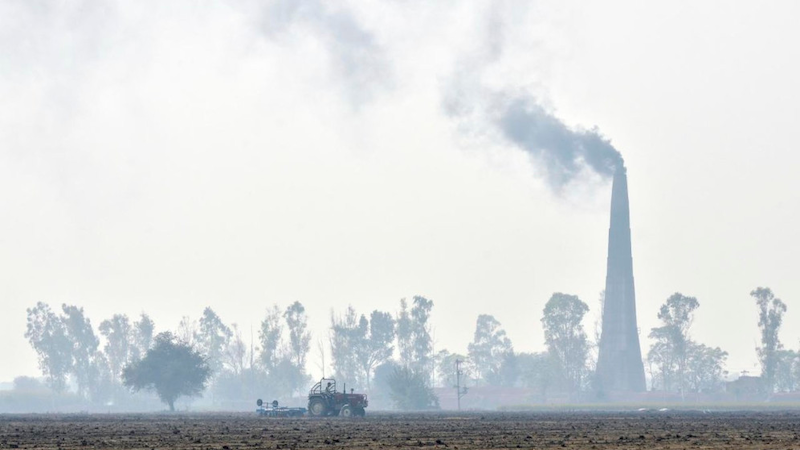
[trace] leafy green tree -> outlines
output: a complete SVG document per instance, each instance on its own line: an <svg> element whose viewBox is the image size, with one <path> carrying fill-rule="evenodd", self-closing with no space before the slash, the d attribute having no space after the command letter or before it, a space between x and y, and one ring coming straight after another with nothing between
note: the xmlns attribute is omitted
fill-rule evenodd
<svg viewBox="0 0 800 450"><path fill-rule="evenodd" d="M424 373L418 372L406 367L396 367L389 378L390 397L396 409L407 411L412 410L438 409L438 399L431 388L428 383L428 375Z"/></svg>
<svg viewBox="0 0 800 450"><path fill-rule="evenodd" d="M97 382L98 372L95 362L99 341L95 334L90 321L85 315L83 309L75 306L63 304L62 308L63 314L61 318L64 324L67 336L72 344L72 369L78 389L78 395L83 398L88 398L91 386Z"/></svg>
<svg viewBox="0 0 800 450"><path fill-rule="evenodd" d="M473 342L468 345L468 353L477 377L487 382L493 378L497 378L504 360L509 353L513 354L513 348L511 342L502 328L500 322L490 315L482 314L478 316Z"/></svg>
<svg viewBox="0 0 800 450"><path fill-rule="evenodd" d="M778 361L778 352L783 348L779 338L779 332L783 317L788 307L783 301L776 297L769 288L758 287L749 294L756 300L759 310L759 318L758 325L761 332L761 345L756 349L762 368L762 375L768 393L773 393L775 385L775 378Z"/></svg>
<svg viewBox="0 0 800 450"><path fill-rule="evenodd" d="M221 319L210 307L206 307L203 312L201 317L198 322L198 328L194 335L194 340L196 348L204 355L211 369L212 377L221 371L223 366L224 353L228 346L232 336L230 328L223 323Z"/></svg>
<svg viewBox="0 0 800 450"><path fill-rule="evenodd" d="M277 366L282 356L281 351L283 328L281 322L281 313L276 304L273 307L268 309L266 315L261 324L259 333L260 349L259 361L268 374Z"/></svg>
<svg viewBox="0 0 800 450"><path fill-rule="evenodd" d="M153 346L142 359L134 362L125 367L123 374L123 381L125 386L136 392L143 389L155 391L159 398L174 412L174 401L183 396L199 396L203 391L211 373L209 365L203 356L189 345L176 338L172 333L165 332L157 335Z"/></svg>
<svg viewBox="0 0 800 450"><path fill-rule="evenodd" d="M72 346L65 324L50 308L46 303L38 302L35 307L27 309L27 327L25 335L37 354L39 366L50 388L57 393L63 393L66 389L67 376L71 372L73 363Z"/></svg>
<svg viewBox="0 0 800 450"><path fill-rule="evenodd" d="M694 316L694 312L699 306L698 299L676 293L669 297L659 310L658 317L662 325L651 330L650 337L655 341L651 356L657 361L665 383L664 388L668 390L676 390L682 393L687 393L687 367L691 342L689 332ZM677 384L672 386L672 380Z"/></svg>
<svg viewBox="0 0 800 450"><path fill-rule="evenodd" d="M305 374L306 361L310 346L311 334L308 330L307 318L304 307L300 302L296 301L288 307L284 313L284 317L289 331L289 345L291 362Z"/></svg>
<svg viewBox="0 0 800 450"><path fill-rule="evenodd" d="M124 367L131 359L131 347L133 332L129 319L125 314L115 314L111 318L101 322L99 328L100 334L104 336L106 343L104 347L104 351L108 362L113 382L116 383L120 378Z"/></svg>
<svg viewBox="0 0 800 450"><path fill-rule="evenodd" d="M549 352L555 359L563 373L567 390L572 393L576 392L580 389L586 369L589 348L586 334L582 325L583 316L588 312L588 306L576 296L560 293L554 293L545 306L542 321L545 333L545 341Z"/></svg>

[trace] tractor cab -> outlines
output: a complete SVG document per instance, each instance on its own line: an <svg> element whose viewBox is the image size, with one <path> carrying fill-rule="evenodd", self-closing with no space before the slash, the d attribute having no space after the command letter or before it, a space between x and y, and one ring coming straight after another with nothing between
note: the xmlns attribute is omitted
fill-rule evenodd
<svg viewBox="0 0 800 450"><path fill-rule="evenodd" d="M341 415L345 417L356 416L364 416L368 402L366 394L356 394L352 388L350 393L346 393L346 385L342 393L337 390L336 380L331 378L323 378L311 388L308 398L308 414L314 416Z"/></svg>
<svg viewBox="0 0 800 450"><path fill-rule="evenodd" d="M336 380L331 378L323 378L317 383L313 386L309 394L310 395L332 394L336 394Z"/></svg>

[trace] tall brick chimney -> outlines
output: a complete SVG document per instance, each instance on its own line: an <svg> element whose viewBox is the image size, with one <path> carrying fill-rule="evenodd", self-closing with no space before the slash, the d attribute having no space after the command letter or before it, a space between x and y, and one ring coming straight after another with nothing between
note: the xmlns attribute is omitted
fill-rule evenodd
<svg viewBox="0 0 800 450"><path fill-rule="evenodd" d="M622 166L616 170L613 179L607 263L607 272L601 334L597 367L597 387L600 392L641 392L646 390L645 378L638 333L632 259L629 206L626 169Z"/></svg>

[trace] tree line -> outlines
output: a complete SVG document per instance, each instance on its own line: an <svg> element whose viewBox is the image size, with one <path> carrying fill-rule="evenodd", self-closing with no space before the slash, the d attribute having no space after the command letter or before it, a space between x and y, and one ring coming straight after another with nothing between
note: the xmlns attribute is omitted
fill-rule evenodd
<svg viewBox="0 0 800 450"><path fill-rule="evenodd" d="M253 394L285 398L306 387L310 378L306 372L306 363L311 337L303 305L296 301L283 310L274 305L267 310L258 330L258 345L246 343L237 324L228 325L210 308L205 308L197 321L184 316L174 333L167 331L156 334L154 321L144 313L134 322L125 314L116 314L100 323L96 331L81 307L63 304L58 312L47 304L40 302L27 310L27 327L25 336L37 354L39 367L48 387L59 395L72 388L82 400L99 404L115 404L127 400L136 383L125 379L126 371L155 350L172 351L178 348L189 348L202 358L202 363L194 368L208 367L208 376L199 380L201 391L209 384L208 393L213 400L228 401L251 400ZM105 343L100 347L100 335Z"/></svg>
<svg viewBox="0 0 800 450"><path fill-rule="evenodd" d="M658 317L662 325L652 329L650 335L654 342L646 357L653 389L683 394L701 392L720 392L724 387L722 382L728 373L723 369L728 353L717 347L710 347L692 340L690 333L695 311L699 308L699 302L696 298L677 293L669 297L659 310ZM761 373L756 385L762 395L769 396L777 392L790 392L800 390L800 352L785 348L778 337L787 307L768 287L758 287L749 293L758 308L758 325L761 340L755 350L761 367Z"/></svg>
<svg viewBox="0 0 800 450"><path fill-rule="evenodd" d="M527 400L543 402L556 395L569 401L590 400L595 392L594 373L599 332L590 339L583 325L589 306L574 294L554 293L545 305L540 320L546 346L545 352L517 352L499 321L489 314L479 314L466 354L434 349L432 323L433 301L421 296L401 300L395 312L375 310L361 315L352 306L339 313L332 311L327 335L316 340L320 359L316 364L321 373L329 366L334 376L356 389L366 391L380 406L407 409L435 408L438 404L433 388L450 388L456 386L455 360L462 361L462 385L525 388L534 395ZM207 367L208 375L190 395L205 391L205 396L217 404L251 402L253 395L285 399L304 395L312 380L307 368L312 339L305 308L299 301L283 309L274 304L266 310L255 337L246 342L238 325L225 323L211 308L205 308L197 321L184 316L175 332L156 333L154 321L145 313L133 320L121 313L100 322L96 331L81 307L63 304L58 311L41 302L28 309L26 337L37 354L40 369L49 388L59 394L71 389L83 400L104 404L125 399L137 385L130 370L161 343L179 344L197 353L203 362L196 362L195 373ZM690 335L694 314L700 304L696 298L677 293L669 297L658 311L659 324L648 333L653 343L645 358L651 390L686 394L694 392L721 392L724 388L726 351L694 341ZM785 349L777 336L787 307L769 288L757 288L750 293L759 308L758 324L762 341L756 350L762 369L762 385L765 393L800 389L800 353Z"/></svg>

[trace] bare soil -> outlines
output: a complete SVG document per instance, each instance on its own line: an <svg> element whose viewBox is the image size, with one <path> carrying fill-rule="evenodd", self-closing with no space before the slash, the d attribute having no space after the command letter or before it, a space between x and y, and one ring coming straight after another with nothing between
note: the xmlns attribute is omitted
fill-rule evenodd
<svg viewBox="0 0 800 450"><path fill-rule="evenodd" d="M404 448L417 447L460 449L533 448L576 448L597 449L620 448L687 449L761 448L800 449L800 412L736 412L714 413L691 412L573 413L493 413L368 414L367 418L265 418L250 414L51 415L0 415L0 448L39 448L43 449L98 448L149 449L155 448L222 449L274 448L279 449L314 448Z"/></svg>

